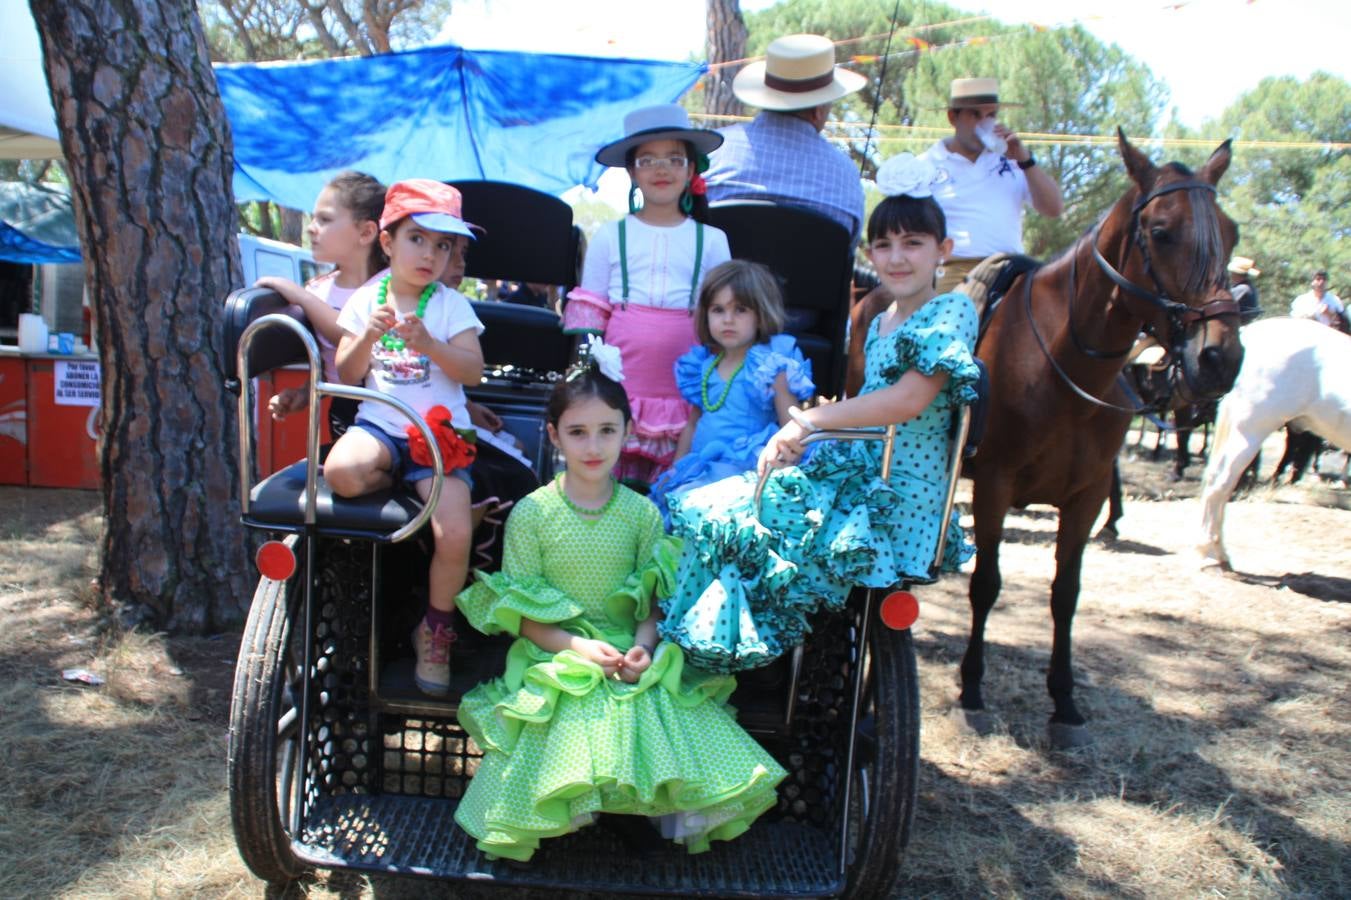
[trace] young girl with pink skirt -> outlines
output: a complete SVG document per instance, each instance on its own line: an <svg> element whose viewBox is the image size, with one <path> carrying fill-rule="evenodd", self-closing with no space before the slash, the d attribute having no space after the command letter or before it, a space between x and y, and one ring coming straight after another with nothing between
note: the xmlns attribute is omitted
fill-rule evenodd
<svg viewBox="0 0 1351 900"><path fill-rule="evenodd" d="M707 154L722 143L721 134L693 128L684 109L673 104L636 110L625 117L625 137L600 149L595 159L603 165L626 168L632 181L629 216L602 226L590 240L580 286L569 293L563 317L564 331L575 334L603 334L606 342L619 348L627 377L624 384L633 413L633 432L625 444L616 473L621 480L644 489L672 464L677 441L689 416L689 407L675 385L674 361L697 343L693 309L704 273L731 258L725 233L701 222L707 207L701 173L707 166Z"/></svg>

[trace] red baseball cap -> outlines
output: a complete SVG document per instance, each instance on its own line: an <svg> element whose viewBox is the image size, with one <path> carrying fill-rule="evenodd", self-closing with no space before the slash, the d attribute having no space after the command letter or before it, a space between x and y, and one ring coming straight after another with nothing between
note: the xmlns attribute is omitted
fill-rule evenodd
<svg viewBox="0 0 1351 900"><path fill-rule="evenodd" d="M482 232L481 228L465 221L462 216L462 201L460 192L453 186L429 179L408 179L395 183L388 188L380 223L381 230L409 216L421 227L438 232L464 235L473 239L475 230Z"/></svg>

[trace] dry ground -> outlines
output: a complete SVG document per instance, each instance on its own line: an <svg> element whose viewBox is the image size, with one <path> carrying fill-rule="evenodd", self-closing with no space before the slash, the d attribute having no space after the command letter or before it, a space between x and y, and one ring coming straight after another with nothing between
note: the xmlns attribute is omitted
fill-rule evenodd
<svg viewBox="0 0 1351 900"><path fill-rule="evenodd" d="M1042 682L1049 653L1048 596L1055 520L1053 510L1035 508L1011 517L1003 558L1005 591L991 622L986 695L1002 726L991 738L962 734L950 718L967 620L964 577L924 590L917 636L923 691L923 772L916 835L903 862L899 895L933 897L1326 897L1351 895L1351 737L1351 691L1351 518L1344 489L1259 491L1230 505L1226 539L1239 576L1227 578L1195 572L1188 551L1197 529L1196 477L1173 486L1163 478L1164 463L1127 464L1127 512L1118 543L1090 547L1076 627L1077 693L1097 735L1092 749L1051 753L1043 740L1049 705ZM98 525L92 493L0 489L0 897L260 897L264 888L245 871L234 850L224 785L226 709L237 636L188 640L102 631L89 586ZM318 897L465 896L465 892L422 883L323 875L295 893ZM102 688L62 682L60 670L85 665L108 680Z"/></svg>

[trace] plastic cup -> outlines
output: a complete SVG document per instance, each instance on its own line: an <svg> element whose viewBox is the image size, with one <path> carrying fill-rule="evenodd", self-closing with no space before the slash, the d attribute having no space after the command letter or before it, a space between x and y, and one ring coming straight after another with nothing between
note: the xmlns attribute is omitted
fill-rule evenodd
<svg viewBox="0 0 1351 900"><path fill-rule="evenodd" d="M974 131L986 149L1001 156L1005 154L1008 148L1007 141L995 133L995 120L987 118L981 121Z"/></svg>

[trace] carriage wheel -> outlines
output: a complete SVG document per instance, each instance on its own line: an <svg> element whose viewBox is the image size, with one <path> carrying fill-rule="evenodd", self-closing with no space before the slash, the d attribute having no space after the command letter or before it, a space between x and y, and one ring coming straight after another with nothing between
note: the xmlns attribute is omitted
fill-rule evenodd
<svg viewBox="0 0 1351 900"><path fill-rule="evenodd" d="M869 899L888 895L899 870L899 858L910 837L917 796L920 752L919 691L916 661L911 631L892 631L874 620L870 625L853 774L854 783L849 811L848 880L845 897Z"/></svg>
<svg viewBox="0 0 1351 900"><path fill-rule="evenodd" d="M302 644L293 632L291 617L297 611L298 577L284 583L262 578L255 593L237 660L230 718L228 773L232 823L240 855L253 874L269 883L287 883L304 873L307 867L293 854L288 827L294 805L300 801L300 786L296 780L300 729L298 699L300 687Z"/></svg>

